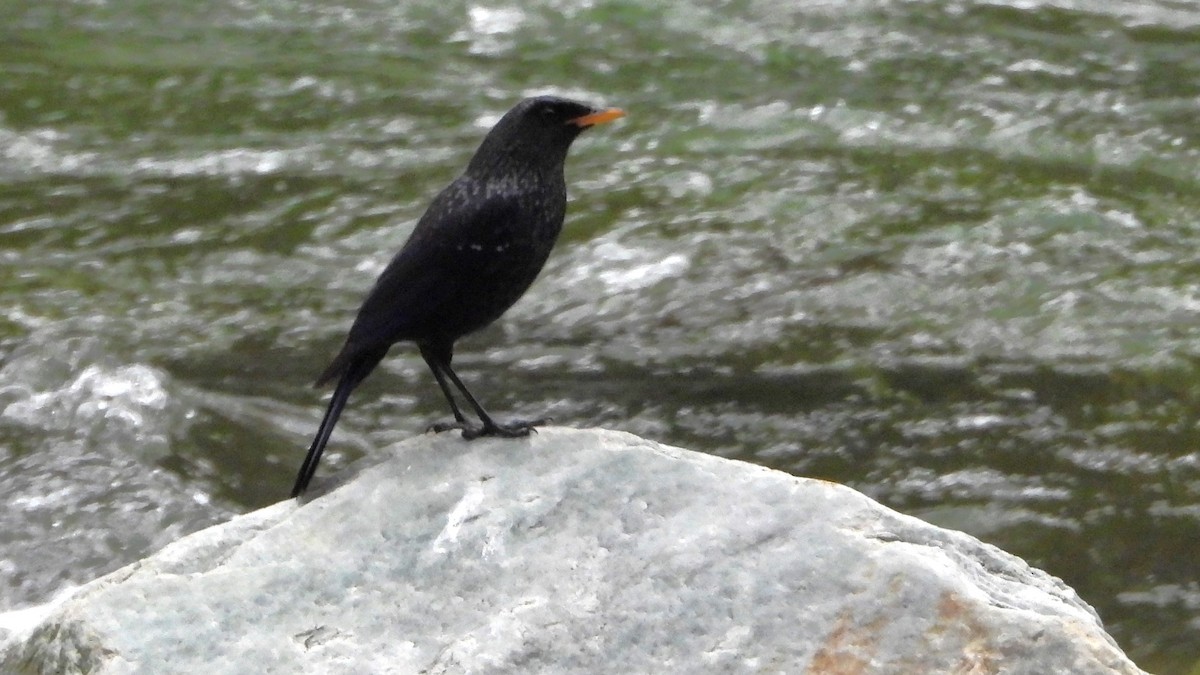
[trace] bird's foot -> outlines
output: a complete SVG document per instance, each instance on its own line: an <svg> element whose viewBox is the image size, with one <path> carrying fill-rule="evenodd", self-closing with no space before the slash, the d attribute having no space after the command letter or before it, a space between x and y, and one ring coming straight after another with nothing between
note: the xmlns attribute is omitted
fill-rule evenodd
<svg viewBox="0 0 1200 675"><path fill-rule="evenodd" d="M536 427L548 424L552 421L550 417L533 420L517 420L501 424L484 424L479 427L462 426L462 437L466 440L472 440L476 438L487 436L505 438L516 438L528 436L531 432L536 433Z"/></svg>

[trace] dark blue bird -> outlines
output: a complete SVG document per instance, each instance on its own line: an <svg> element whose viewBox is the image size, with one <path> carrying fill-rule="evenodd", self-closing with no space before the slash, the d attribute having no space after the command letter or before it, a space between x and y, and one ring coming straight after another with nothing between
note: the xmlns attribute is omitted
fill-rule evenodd
<svg viewBox="0 0 1200 675"><path fill-rule="evenodd" d="M486 436L520 437L545 420L496 422L451 369L454 341L495 321L524 294L541 270L562 228L566 208L565 157L572 142L583 130L624 116L618 108L599 108L558 97L544 96L523 100L501 118L484 139L462 175L438 193L397 255L389 262L364 301L341 350L317 381L317 387L335 379L338 383L293 488L293 498L306 490L334 427L352 391L371 373L395 342L415 342L449 404L456 422L430 427L439 431L458 428L466 440ZM458 405L455 390L480 420L478 425L471 424Z"/></svg>

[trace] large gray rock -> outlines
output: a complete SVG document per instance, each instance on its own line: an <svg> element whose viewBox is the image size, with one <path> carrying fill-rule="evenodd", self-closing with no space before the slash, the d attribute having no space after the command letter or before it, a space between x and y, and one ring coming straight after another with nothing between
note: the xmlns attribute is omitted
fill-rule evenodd
<svg viewBox="0 0 1200 675"><path fill-rule="evenodd" d="M2 673L778 673L1140 673L1105 632L1093 610L1061 582L974 538L895 513L848 488L660 445L624 433L548 428L528 439L463 442L453 433L407 440L343 486L302 504L284 502L184 538L147 559L92 582L11 634L0 658Z"/></svg>

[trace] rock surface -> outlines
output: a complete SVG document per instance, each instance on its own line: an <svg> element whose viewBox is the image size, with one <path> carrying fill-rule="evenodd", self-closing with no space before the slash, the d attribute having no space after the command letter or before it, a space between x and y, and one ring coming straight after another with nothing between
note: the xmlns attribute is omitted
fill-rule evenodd
<svg viewBox="0 0 1200 675"><path fill-rule="evenodd" d="M889 510L849 488L661 445L625 433L548 428L527 439L462 442L455 433L420 437L400 444L343 485L302 503L287 501L181 539L153 556L82 587L10 633L0 656L2 673L877 673L1140 673L1106 634L1093 610L1060 581L968 535L938 528Z"/></svg>

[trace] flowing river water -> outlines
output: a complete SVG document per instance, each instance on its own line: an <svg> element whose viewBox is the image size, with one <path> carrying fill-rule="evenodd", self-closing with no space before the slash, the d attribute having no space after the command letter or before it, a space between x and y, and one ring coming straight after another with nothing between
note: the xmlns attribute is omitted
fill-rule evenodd
<svg viewBox="0 0 1200 675"><path fill-rule="evenodd" d="M551 91L628 109L628 119L585 133L567 161L571 200L564 236L534 289L496 325L460 343L456 364L487 405L503 416L551 414L562 425L624 429L659 441L848 484L905 513L975 534L1064 579L1096 608L1122 647L1148 671L1194 674L1200 650L1200 2L1177 0L730 0L536 0L526 3L370 0L0 0L0 607L22 607L144 556L180 535L284 498L323 409L325 393L309 386L338 347L364 293L436 192L462 168L488 126L521 96ZM321 470L324 475L447 416L437 388L414 349L401 347L353 398Z"/></svg>

